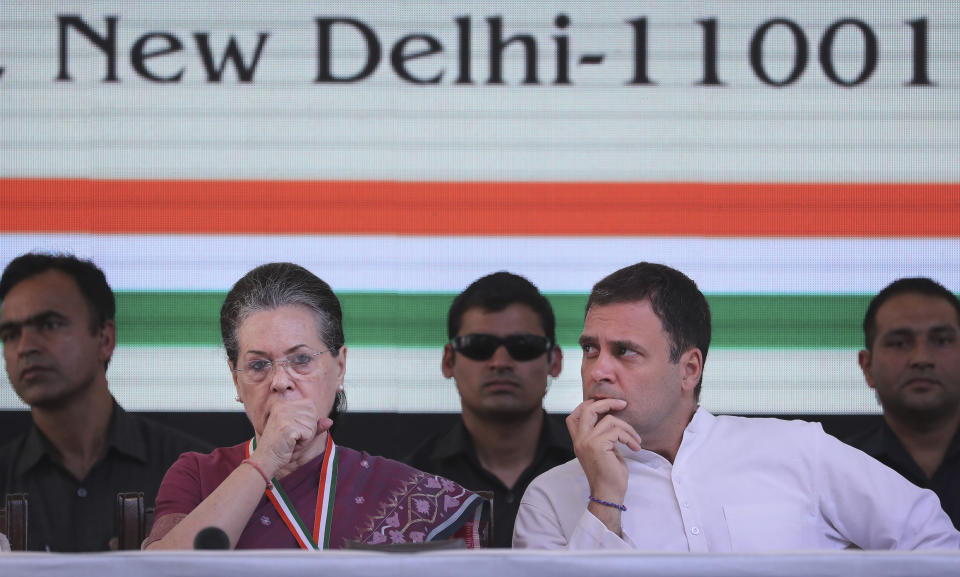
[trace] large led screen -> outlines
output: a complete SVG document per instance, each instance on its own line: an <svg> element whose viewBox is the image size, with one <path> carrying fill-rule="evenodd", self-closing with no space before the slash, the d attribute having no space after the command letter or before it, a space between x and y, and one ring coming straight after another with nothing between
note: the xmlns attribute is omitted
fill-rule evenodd
<svg viewBox="0 0 960 577"><path fill-rule="evenodd" d="M278 260L300 263L328 281L343 300L348 354L346 387L351 411L457 411L457 391L439 372L446 311L452 297L479 276L501 269L525 275L549 295L557 311L566 365L546 397L549 411L568 411L580 401L578 337L587 293L595 281L622 266L643 260L669 264L692 276L711 301L714 329L701 400L712 411L746 413L864 413L879 409L856 364L862 316L870 296L898 276L930 275L955 291L960 287L960 13L954 2L587 2L169 2L11 2L0 10L0 262L30 250L69 251L100 264L117 294L119 345L107 375L116 398L130 410L239 410L219 337L218 313L224 294L249 268ZM3 376L0 409L23 408Z"/></svg>

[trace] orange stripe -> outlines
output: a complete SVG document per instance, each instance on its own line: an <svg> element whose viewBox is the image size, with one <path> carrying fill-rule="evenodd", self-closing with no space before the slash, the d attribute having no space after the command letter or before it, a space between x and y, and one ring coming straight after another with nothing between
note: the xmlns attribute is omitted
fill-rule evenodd
<svg viewBox="0 0 960 577"><path fill-rule="evenodd" d="M0 232L80 232L103 233L489 235L824 236L960 236L960 183L933 184L765 183L618 183L323 181L178 181L58 179L0 179Z"/></svg>
<svg viewBox="0 0 960 577"><path fill-rule="evenodd" d="M295 528L285 515L281 514L279 515L289 530L296 540L300 545L302 549L310 549L310 547L300 539L298 534ZM270 489L269 488L265 490L265 494L267 497L273 504L276 511L281 512L282 508ZM245 444L244 451L244 459L249 459L251 454L250 451L250 442Z"/></svg>

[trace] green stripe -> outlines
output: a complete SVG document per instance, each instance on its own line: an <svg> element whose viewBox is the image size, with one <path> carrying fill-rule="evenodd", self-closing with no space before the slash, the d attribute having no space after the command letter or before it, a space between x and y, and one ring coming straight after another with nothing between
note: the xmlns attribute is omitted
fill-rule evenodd
<svg viewBox="0 0 960 577"><path fill-rule="evenodd" d="M312 531L306 526L292 502L286 494L278 480L274 477L271 481L276 492L280 499L284 504L292 516L294 521L301 530L306 538L307 542L311 545L313 550L319 549L318 544L313 540ZM254 451L256 448L256 438L252 437L251 444ZM280 510L277 512L283 514Z"/></svg>
<svg viewBox="0 0 960 577"><path fill-rule="evenodd" d="M319 547L313 538L311 530L302 519L292 502L286 494L278 480L275 477L272 481L275 491L286 507L292 517L293 522L297 524L306 540L312 550L318 550Z"/></svg>
<svg viewBox="0 0 960 577"><path fill-rule="evenodd" d="M337 487L338 473L338 453L334 451L331 464L332 468L331 477L331 485L328 498L326 521L324 529L323 544L323 549L331 549L330 539L332 534L332 521L334 514L335 495Z"/></svg>
<svg viewBox="0 0 960 577"><path fill-rule="evenodd" d="M862 317L871 297L867 295L708 295L713 315L713 346L721 348L858 348L862 346ZM220 346L219 311L225 292L118 292L117 297L118 340L121 345L198 346ZM340 293L348 346L374 346L439 347L446 341L446 313L455 294ZM557 336L563 347L575 346L581 330L586 294L547 294L557 317Z"/></svg>

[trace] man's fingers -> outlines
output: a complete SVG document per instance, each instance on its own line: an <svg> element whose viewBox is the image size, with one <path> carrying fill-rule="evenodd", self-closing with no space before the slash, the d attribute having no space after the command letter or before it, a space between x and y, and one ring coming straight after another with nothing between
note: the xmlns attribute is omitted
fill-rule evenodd
<svg viewBox="0 0 960 577"><path fill-rule="evenodd" d="M625 429L619 429L620 434L619 435L618 440L629 448L634 451L638 451L642 449L640 437L632 427L628 427Z"/></svg>
<svg viewBox="0 0 960 577"><path fill-rule="evenodd" d="M581 407L583 405L578 405L568 416L565 420L565 423L572 439L576 440L579 432L580 415Z"/></svg>
<svg viewBox="0 0 960 577"><path fill-rule="evenodd" d="M621 410L626 407L626 401L619 399L611 399L587 400L580 404L574 411L577 415L576 422L576 434L580 436L588 435L591 431L603 417L612 411L616 411ZM572 418L575 413L571 413ZM571 431L572 436L575 433Z"/></svg>
<svg viewBox="0 0 960 577"><path fill-rule="evenodd" d="M596 417L588 413L588 408L594 402L589 400L581 403L573 410L566 420L566 423L572 439L575 441L579 438L586 436L596 423Z"/></svg>
<svg viewBox="0 0 960 577"><path fill-rule="evenodd" d="M626 400L614 398L603 398L603 399L592 400L592 408L599 413L606 413L612 411L621 410L626 407L627 403Z"/></svg>
<svg viewBox="0 0 960 577"><path fill-rule="evenodd" d="M605 445L610 451L614 448L617 442L621 442L633 450L641 450L641 438L634 428L618 417L608 414L601 419L593 429L589 436L583 439L587 442L599 442Z"/></svg>

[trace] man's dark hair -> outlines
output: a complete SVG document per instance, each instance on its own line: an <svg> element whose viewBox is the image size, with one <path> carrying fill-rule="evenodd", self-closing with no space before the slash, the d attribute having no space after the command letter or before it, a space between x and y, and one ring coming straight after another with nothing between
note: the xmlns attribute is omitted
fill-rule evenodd
<svg viewBox="0 0 960 577"><path fill-rule="evenodd" d="M661 264L642 262L621 269L609 275L594 285L586 305L585 314L594 306L599 306L649 300L654 312L660 320L670 340L670 362L677 363L684 352L694 347L700 350L705 364L711 337L711 316L708 302L693 280L677 270ZM698 399L702 383L702 376L693 393Z"/></svg>
<svg viewBox="0 0 960 577"><path fill-rule="evenodd" d="M871 301L867 309L863 322L863 328L865 340L865 347L868 351L872 351L873 345L877 337L876 316L881 306L892 297L904 294L918 294L941 298L948 302L954 309L957 314L958 322L960 324L960 301L957 296L942 285L932 279L924 277L910 277L895 280L879 292Z"/></svg>
<svg viewBox="0 0 960 577"><path fill-rule="evenodd" d="M530 307L539 317L545 336L549 339L551 346L556 345L556 323L553 310L549 302L531 282L522 276L504 271L500 271L483 277L475 281L454 299L448 313L447 326L448 338L453 339L459 332L463 316L468 309L479 308L489 312L499 312L514 304L522 304Z"/></svg>
<svg viewBox="0 0 960 577"><path fill-rule="evenodd" d="M56 270L67 274L75 281L86 301L90 310L90 329L92 333L104 327L106 322L114 320L116 308L114 294L108 283L104 274L92 261L80 259L73 255L67 254L39 253L27 253L13 259L6 267L0 279L0 303L4 300L9 292L20 282L51 270Z"/></svg>
<svg viewBox="0 0 960 577"><path fill-rule="evenodd" d="M239 353L238 331L241 324L252 314L265 310L272 310L287 305L301 305L313 313L320 332L319 337L328 349L332 357L337 357L345 341L342 324L342 310L339 300L327 283L303 267L292 263L270 263L256 267L235 283L228 293L221 308L220 321L222 338L230 364L235 368ZM334 421L345 408L346 400L343 390L337 392L330 416Z"/></svg>

